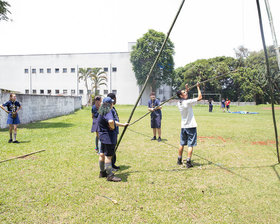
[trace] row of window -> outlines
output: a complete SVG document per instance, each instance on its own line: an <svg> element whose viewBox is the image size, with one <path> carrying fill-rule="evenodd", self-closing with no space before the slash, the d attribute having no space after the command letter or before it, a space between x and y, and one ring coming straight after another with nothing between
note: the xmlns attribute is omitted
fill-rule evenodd
<svg viewBox="0 0 280 224"><path fill-rule="evenodd" d="M68 90L67 89L63 89L61 92L59 89L54 90L54 92L50 89L47 90L41 89L37 92L36 88L35 90L34 88L32 91L32 94L62 94L67 95L68 93ZM71 93L71 95L75 95L76 94L76 90L74 89L72 89L69 93ZM79 95L83 95L84 94L84 90L79 90ZM103 95L107 95L108 94L108 90L103 90ZM30 94L30 90L26 89L25 92L25 94ZM117 94L117 90L112 90L113 93ZM90 90L88 90L88 94L92 94L92 91ZM97 95L101 94L100 93L99 89L97 92Z"/></svg>
<svg viewBox="0 0 280 224"><path fill-rule="evenodd" d="M61 71L60 68L55 68L54 71L56 73L60 73L62 70L62 73L67 73L68 71L68 69L63 67ZM44 68L40 68L39 70L38 68L38 73L42 74L45 73L45 69ZM37 73L37 69L36 68L32 68L31 71L32 74L36 74ZM52 69L51 68L47 68L46 71L46 73L51 73L52 71ZM74 68L70 68L70 72L73 73L77 72L76 71L76 69ZM24 71L25 74L29 74L29 69L27 68L25 68ZM117 67L112 67L112 72L117 72ZM106 68L103 68L104 72L108 72L108 67L104 67Z"/></svg>

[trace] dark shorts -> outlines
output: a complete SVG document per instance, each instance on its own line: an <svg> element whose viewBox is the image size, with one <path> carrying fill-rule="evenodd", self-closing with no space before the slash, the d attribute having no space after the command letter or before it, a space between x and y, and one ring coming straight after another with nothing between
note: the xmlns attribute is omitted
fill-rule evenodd
<svg viewBox="0 0 280 224"><path fill-rule="evenodd" d="M151 128L161 128L161 117L159 116L155 116L157 117L151 117Z"/></svg>
<svg viewBox="0 0 280 224"><path fill-rule="evenodd" d="M180 143L181 146L188 145L188 147L192 147L197 145L197 129L195 128L181 128Z"/></svg>
<svg viewBox="0 0 280 224"><path fill-rule="evenodd" d="M12 114L10 112L8 115L7 124L14 124L15 125L20 124L20 122L18 114L17 113L17 117L16 118L12 118Z"/></svg>
<svg viewBox="0 0 280 224"><path fill-rule="evenodd" d="M115 146L117 145L113 144L105 144L101 143L100 153L104 153L106 157L107 156L113 156L115 154L114 149L115 151Z"/></svg>
<svg viewBox="0 0 280 224"><path fill-rule="evenodd" d="M226 107L228 110L230 106L228 105Z"/></svg>

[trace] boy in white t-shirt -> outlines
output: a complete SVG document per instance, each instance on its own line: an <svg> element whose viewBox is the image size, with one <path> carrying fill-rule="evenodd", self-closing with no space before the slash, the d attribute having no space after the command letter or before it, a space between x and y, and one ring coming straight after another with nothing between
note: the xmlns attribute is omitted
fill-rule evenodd
<svg viewBox="0 0 280 224"><path fill-rule="evenodd" d="M192 106L202 99L201 91L200 90L199 83L197 83L198 98L190 99L188 99L188 84L185 85L185 90L181 90L177 91L177 96L178 96L180 100L177 105L181 114L182 119L181 122L181 127L180 146L178 152L178 159L177 163L178 165L182 165L182 158L183 150L185 145L188 145L188 151L187 164L186 162L187 168L191 168L193 166L191 162L191 158L193 150L193 147L196 146L197 142L197 124L193 113Z"/></svg>

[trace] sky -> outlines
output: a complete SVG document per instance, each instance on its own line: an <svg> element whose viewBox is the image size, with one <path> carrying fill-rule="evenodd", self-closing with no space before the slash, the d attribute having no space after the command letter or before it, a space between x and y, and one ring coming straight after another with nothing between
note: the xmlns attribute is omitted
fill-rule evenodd
<svg viewBox="0 0 280 224"><path fill-rule="evenodd" d="M134 42L150 29L156 30L167 34L173 20L178 10L182 0L62 0L6 0L12 6L8 9L12 12L9 16L12 21L0 21L0 55L42 54L63 53L117 52L128 52L128 42ZM183 66L198 59L209 58L220 56L235 56L234 49L241 45L252 51L262 50L262 46L256 2L255 0L186 0L183 8L171 33L170 38L175 46L175 53L174 57L175 67ZM280 0L269 0L277 39L280 43ZM264 1L260 0L264 28L267 46L273 44L272 38Z"/></svg>

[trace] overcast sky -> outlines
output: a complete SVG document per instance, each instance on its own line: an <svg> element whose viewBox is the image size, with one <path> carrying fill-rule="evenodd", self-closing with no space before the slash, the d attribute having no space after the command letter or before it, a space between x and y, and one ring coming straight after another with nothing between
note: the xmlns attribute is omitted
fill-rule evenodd
<svg viewBox="0 0 280 224"><path fill-rule="evenodd" d="M174 18L182 0L59 0L7 0L10 4L12 22L0 21L0 55L15 54L60 53L74 53L127 51L128 42L134 42L151 28L166 34ZM256 4L256 0L187 0L170 36L171 41L175 44L175 67L183 66L198 59L220 56L234 56L234 48L243 45L252 51L262 49L262 45ZM278 42L280 42L280 0L269 0ZM267 45L273 45L264 0L260 0Z"/></svg>

